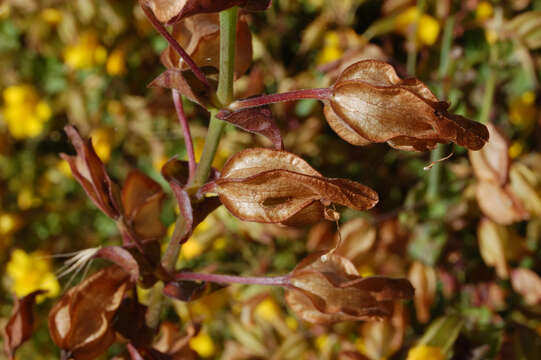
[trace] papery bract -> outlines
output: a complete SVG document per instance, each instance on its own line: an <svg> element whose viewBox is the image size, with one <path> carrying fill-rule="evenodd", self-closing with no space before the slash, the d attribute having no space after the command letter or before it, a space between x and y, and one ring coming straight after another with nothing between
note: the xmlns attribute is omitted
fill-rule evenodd
<svg viewBox="0 0 541 360"><path fill-rule="evenodd" d="M536 305L541 303L541 278L538 274L533 271L529 269L523 268L519 268L511 271L511 285L515 291L523 296L526 303L530 305Z"/></svg>
<svg viewBox="0 0 541 360"><path fill-rule="evenodd" d="M373 142L388 142L390 146L402 150L425 151L434 148L437 143L446 143L452 141L471 150L479 150L487 142L489 135L485 126L458 115L447 113L448 104L439 101L429 89L418 79L400 79L391 65L377 60L365 60L354 64L344 70L332 88L332 95L325 102L325 115L330 126L345 140L355 145L363 145Z"/></svg>
<svg viewBox="0 0 541 360"><path fill-rule="evenodd" d="M508 154L509 148L509 144L507 139L501 131L492 124L488 124L487 127L489 131L490 137L486 145L480 151L470 151L469 156L475 176L480 180L494 182L500 185L504 185L507 181L509 176L510 159Z"/></svg>
<svg viewBox="0 0 541 360"><path fill-rule="evenodd" d="M84 141L73 125L66 125L65 130L77 152L77 156L71 156L64 154L59 155L70 164L72 173L76 180L80 183L87 194L96 205L107 215L115 220L119 218L121 214L120 203L120 196L117 187L112 181L108 175L104 165L93 148L91 139Z"/></svg>
<svg viewBox="0 0 541 360"><path fill-rule="evenodd" d="M303 260L289 275L289 282L290 286L286 288L286 301L293 311L304 320L315 323L330 323L347 320L380 320L391 316L396 302L401 300L412 299L415 290L407 280L376 276L363 278L358 273L354 265L344 257L330 253L314 253Z"/></svg>
<svg viewBox="0 0 541 360"><path fill-rule="evenodd" d="M230 159L224 166L221 177L214 182L215 187L213 191L218 192L222 204L237 217L243 220L249 221L295 225L312 223L326 216L324 208L332 203L336 203L357 210L365 210L374 206L378 200L377 192L361 184L345 179L326 178L316 171L301 158L289 152L258 148L253 148L238 153Z"/></svg>
<svg viewBox="0 0 541 360"><path fill-rule="evenodd" d="M105 351L115 340L116 336L112 326L112 320L123 299L125 293L130 283L130 274L126 272L117 266L113 265L101 270L67 291L51 310L49 314L49 328L51 336L56 345L76 360L88 360L93 359Z"/></svg>
<svg viewBox="0 0 541 360"><path fill-rule="evenodd" d="M33 308L37 296L47 291L44 290L37 290L19 299L15 297L15 305L12 314L4 328L3 334L4 350L9 359L15 359L15 351L27 340L31 337L34 329L34 319Z"/></svg>
<svg viewBox="0 0 541 360"><path fill-rule="evenodd" d="M218 14L200 14L185 19L174 25L172 35L185 50L199 67L203 69L210 67L215 73L219 69L220 33L219 17ZM243 16L238 19L236 36L235 75L237 78L243 75L252 63L252 46L251 33ZM161 60L166 68L171 69L187 70L188 66L170 45L161 55Z"/></svg>
<svg viewBox="0 0 541 360"><path fill-rule="evenodd" d="M174 23L186 17L192 16L196 14L207 13L216 13L234 6L241 6L250 11L260 11L264 10L270 6L272 0L140 0L143 6L148 6L153 12L159 21L165 23Z"/></svg>

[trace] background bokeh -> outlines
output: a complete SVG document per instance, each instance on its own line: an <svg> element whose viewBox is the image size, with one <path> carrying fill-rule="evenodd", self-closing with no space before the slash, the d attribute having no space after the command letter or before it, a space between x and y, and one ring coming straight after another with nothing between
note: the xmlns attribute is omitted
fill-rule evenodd
<svg viewBox="0 0 541 360"><path fill-rule="evenodd" d="M250 71L235 83L237 97L330 85L340 58L379 58L391 62L402 76L414 74L451 103L453 111L479 121L496 123L508 139L511 166L525 184L522 200L529 218L504 226L483 218L475 196L477 183L465 149L452 145L444 146L442 155L455 154L442 163L435 197L426 197L431 172L429 154L396 151L383 144L355 148L337 137L325 123L320 102L309 100L272 106L288 150L300 155L325 176L350 178L374 188L380 195L380 204L367 214L343 209L340 221L344 238L351 244L360 273L408 277L416 288L416 299L400 308L393 320L381 323L342 323L332 326L312 326L297 320L285 306L281 289L234 285L189 304L175 301L164 317L183 326L191 319L203 320L203 330L189 345L204 358L339 359L348 351L370 359L539 359L541 354L541 112L539 107L541 58L541 0L480 1L334 0L276 0L266 12L245 14L253 34L254 59ZM185 148L169 92L146 85L164 70L158 57L168 44L152 28L135 1L95 0L8 0L0 3L0 271L0 323L3 327L12 309L12 295L21 296L41 287L50 291L38 301L36 335L18 352L18 359L56 359L59 353L49 338L46 321L48 310L65 287L78 281L86 270L62 274L63 254L95 247L122 243L114 223L91 203L58 153L74 153L62 127L74 123L84 136L89 136L112 177L121 183L130 169L138 168L170 190L158 172L167 159L175 155L185 159ZM190 240L182 248L179 265L233 274L285 274L310 251L330 247L337 226L329 222L302 229L241 222L221 207L198 227ZM268 146L266 139L228 127L219 148L214 165L219 169L230 155L247 147ZM186 100L185 105L195 143L196 157L201 155L209 113ZM169 193L161 218L171 231L176 215L174 202ZM448 49L444 49L444 30L451 17L454 21ZM441 318L454 321L452 328L441 329ZM121 345L113 346L107 359L123 350ZM89 265L90 271L100 266L99 260Z"/></svg>

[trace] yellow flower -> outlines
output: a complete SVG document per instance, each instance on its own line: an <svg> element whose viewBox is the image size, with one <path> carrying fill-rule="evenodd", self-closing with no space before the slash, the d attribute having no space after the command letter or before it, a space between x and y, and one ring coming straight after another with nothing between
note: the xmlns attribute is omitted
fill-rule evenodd
<svg viewBox="0 0 541 360"><path fill-rule="evenodd" d="M492 17L494 11L493 7L490 2L486 1L481 1L478 5L476 9L475 15L477 20L482 21L486 20Z"/></svg>
<svg viewBox="0 0 541 360"><path fill-rule="evenodd" d="M92 140L92 144L97 154L104 163L106 163L110 160L111 150L111 136L109 131L105 128L98 128L93 130L90 134Z"/></svg>
<svg viewBox="0 0 541 360"><path fill-rule="evenodd" d="M316 337L314 343L316 348L321 351L324 347L325 348L329 340L327 335L325 334L324 334Z"/></svg>
<svg viewBox="0 0 541 360"><path fill-rule="evenodd" d="M512 100L509 107L509 118L511 123L519 127L527 130L531 130L534 126L536 121L537 110L535 105L536 97L535 93L531 91L527 91Z"/></svg>
<svg viewBox="0 0 541 360"><path fill-rule="evenodd" d="M256 306L254 311L256 315L260 317L265 320L270 322L276 319L280 315L280 310L273 299L269 297L267 297Z"/></svg>
<svg viewBox="0 0 541 360"><path fill-rule="evenodd" d="M407 360L444 360L445 357L442 351L439 347L436 347L424 345L419 345L414 347L409 351L408 355Z"/></svg>
<svg viewBox="0 0 541 360"><path fill-rule="evenodd" d="M59 24L62 20L63 15L62 12L54 8L46 8L41 11L40 15L41 19L51 25L55 25Z"/></svg>
<svg viewBox="0 0 541 360"><path fill-rule="evenodd" d="M162 154L162 155L156 157L153 161L153 167L156 171L160 172L162 168L168 160L168 158L167 156Z"/></svg>
<svg viewBox="0 0 541 360"><path fill-rule="evenodd" d="M20 218L18 215L11 213L0 213L0 236L4 236L9 235L13 233L19 229L22 223Z"/></svg>
<svg viewBox="0 0 541 360"><path fill-rule="evenodd" d="M39 289L47 290L48 292L38 298L38 302L43 301L45 297L56 297L60 292L60 286L56 277L52 271L50 262L45 253L38 251L29 254L20 249L14 250L6 267L6 273L11 281L11 289L19 298Z"/></svg>
<svg viewBox="0 0 541 360"><path fill-rule="evenodd" d="M37 207L41 205L41 199L35 195L33 189L27 186L25 186L19 190L17 197L17 202L18 206L21 210L25 210Z"/></svg>
<svg viewBox="0 0 541 360"><path fill-rule="evenodd" d="M317 64L324 64L332 62L339 59L343 54L340 44L339 34L335 31L327 31L324 36L324 46L321 52L318 57Z"/></svg>
<svg viewBox="0 0 541 360"><path fill-rule="evenodd" d="M3 92L4 105L3 110L3 119L10 133L14 138L19 139L28 138L37 136L43 131L44 123L48 121L52 114L51 108L48 103L40 99L35 88L29 85L20 84L22 85L14 85L6 88Z"/></svg>
<svg viewBox="0 0 541 360"><path fill-rule="evenodd" d="M192 237L182 245L181 249L180 254L184 259L189 260L194 258L200 255L203 251L203 247L197 240Z"/></svg>
<svg viewBox="0 0 541 360"><path fill-rule="evenodd" d="M509 148L508 153L509 155L512 159L516 158L522 154L524 150L524 146L523 142L519 141L514 141Z"/></svg>
<svg viewBox="0 0 541 360"><path fill-rule="evenodd" d="M74 69L87 69L104 63L107 58L107 51L104 47L100 45L97 36L95 32L90 31L81 34L76 44L66 47L64 51L64 60L67 65Z"/></svg>
<svg viewBox="0 0 541 360"><path fill-rule="evenodd" d="M287 316L285 320L285 322L288 328L289 328L292 330L297 330L298 326L298 322L297 319L291 316Z"/></svg>
<svg viewBox="0 0 541 360"><path fill-rule="evenodd" d="M71 168L70 168L69 164L66 160L60 159L62 160L59 160L56 166L56 169L67 178L71 178L72 176Z"/></svg>
<svg viewBox="0 0 541 360"><path fill-rule="evenodd" d="M106 68L108 74L112 76L119 76L125 74L126 72L125 55L124 50L120 49L115 49L107 59Z"/></svg>
<svg viewBox="0 0 541 360"><path fill-rule="evenodd" d="M440 30L440 24L435 18L427 14L420 14L418 9L414 5L401 13L396 17L395 22L396 30L404 35L407 35L411 26L417 21L416 41L423 45L433 45L437 40Z"/></svg>
<svg viewBox="0 0 541 360"><path fill-rule="evenodd" d="M214 168L220 169L231 154L231 151L224 146L219 146L212 164ZM204 138L196 138L194 141L194 154L197 162L199 162L203 151L204 145Z"/></svg>
<svg viewBox="0 0 541 360"><path fill-rule="evenodd" d="M206 331L201 331L200 333L189 341L189 346L195 351L202 357L209 357L215 354L216 351L215 346L211 338Z"/></svg>

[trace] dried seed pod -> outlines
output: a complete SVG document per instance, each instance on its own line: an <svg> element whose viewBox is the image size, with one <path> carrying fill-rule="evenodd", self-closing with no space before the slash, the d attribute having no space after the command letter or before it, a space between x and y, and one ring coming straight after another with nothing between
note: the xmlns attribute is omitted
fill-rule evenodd
<svg viewBox="0 0 541 360"><path fill-rule="evenodd" d="M95 358L105 351L115 340L116 335L112 327L112 321L115 314L122 302L125 293L130 283L130 275L118 266L109 266L86 279L66 292L50 311L49 316L49 328L51 337L57 346L76 360L90 360Z"/></svg>
<svg viewBox="0 0 541 360"><path fill-rule="evenodd" d="M358 273L354 265L346 258L330 253L315 253L306 258L291 272L289 282L290 286L286 288L285 298L292 310L302 319L314 323L330 323L348 320L379 320L390 317L393 312L394 305L397 301L411 299L414 294L414 289L406 279L396 279L378 276L362 278Z"/></svg>
<svg viewBox="0 0 541 360"><path fill-rule="evenodd" d="M366 60L355 63L342 72L332 89L332 94L325 104L325 115L330 126L345 140L355 145L363 145L373 142L388 142L390 146L402 150L425 151L434 148L437 143L446 143L452 141L471 150L480 150L489 138L488 131L484 125L446 111L449 105L439 101L431 91L418 79L400 79L391 65L377 60Z"/></svg>
<svg viewBox="0 0 541 360"><path fill-rule="evenodd" d="M3 334L4 350L8 358L14 360L15 358L15 351L27 340L31 337L34 329L34 320L33 307L37 296L47 292L44 290L37 290L19 299L15 297L15 304L13 312L6 325Z"/></svg>
<svg viewBox="0 0 541 360"><path fill-rule="evenodd" d="M211 71L217 71L219 67L220 33L219 15L215 13L211 14L201 14L192 16L181 21L174 25L172 35L185 50L200 68L211 68ZM235 77L240 77L247 71L252 61L252 45L251 34L246 21L242 16L238 19L236 38L235 69ZM161 60L165 67L169 69L178 69L183 71L188 69L187 65L170 45L161 55Z"/></svg>
<svg viewBox="0 0 541 360"><path fill-rule="evenodd" d="M233 156L224 166L221 177L214 182L214 191L218 193L222 204L237 217L243 220L270 223L281 223L291 225L296 225L316 222L326 216L324 208L332 203L343 205L359 211L368 209L374 206L378 200L378 196L375 191L361 184L345 179L326 178L312 168L302 159L294 154L282 151L259 148L245 150Z"/></svg>
<svg viewBox="0 0 541 360"><path fill-rule="evenodd" d="M272 0L140 0L143 6L148 6L153 12L156 17L160 22L172 24L186 17L203 13L216 13L234 6L242 6L244 9L252 11L260 11L264 10L270 6Z"/></svg>

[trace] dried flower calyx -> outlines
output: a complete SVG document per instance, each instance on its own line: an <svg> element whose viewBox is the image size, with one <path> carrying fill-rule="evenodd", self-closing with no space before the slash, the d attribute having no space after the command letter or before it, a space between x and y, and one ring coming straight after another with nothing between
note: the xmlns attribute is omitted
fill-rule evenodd
<svg viewBox="0 0 541 360"><path fill-rule="evenodd" d="M301 158L289 152L259 148L253 148L238 153L228 160L223 169L221 177L214 181L209 187L219 195L222 204L237 217L243 220L270 223L282 223L288 225L298 225L316 222L326 216L325 208L333 202L357 210L365 210L373 207L378 201L378 196L376 192L368 187L346 179L326 178L316 171Z"/></svg>
<svg viewBox="0 0 541 360"><path fill-rule="evenodd" d="M171 24L177 22L186 17L203 13L216 13L234 6L240 6L249 11L261 11L267 9L273 0L140 0L143 6L147 6L151 9L158 20L163 23Z"/></svg>
<svg viewBox="0 0 541 360"><path fill-rule="evenodd" d="M439 101L431 91L418 79L400 79L391 65L377 60L366 60L354 64L344 70L332 88L332 95L325 105L325 115L331 127L345 140L354 145L363 145L373 142L388 142L390 146L402 150L410 150L423 151L434 148L437 143L446 143L452 141L471 150L478 150L487 142L489 135L485 126L458 115L447 113L448 104Z"/></svg>
<svg viewBox="0 0 541 360"><path fill-rule="evenodd" d="M131 282L129 274L117 266L109 266L86 279L69 290L51 310L49 314L49 328L52 339L64 352L77 360L94 359L106 350L115 340L116 336L112 324L113 318L121 304L128 286Z"/></svg>
<svg viewBox="0 0 541 360"><path fill-rule="evenodd" d="M395 302L412 298L414 294L414 289L406 279L396 279L377 276L364 278L359 275L354 265L344 257L330 253L315 253L304 259L291 273L289 277L289 286L286 290L286 301L294 312L302 319L314 323L330 323L348 320L378 320L391 317Z"/></svg>
<svg viewBox="0 0 541 360"><path fill-rule="evenodd" d="M128 175L121 192L108 175L104 165L96 153L92 145L91 139L84 140L73 126L67 125L65 130L77 152L77 156L61 155L69 164L74 177L81 185L93 202L107 215L114 220L128 227L133 235L137 236L138 240L157 240L165 234L165 228L159 218L161 206L165 195L159 184L139 171L134 170Z"/></svg>

